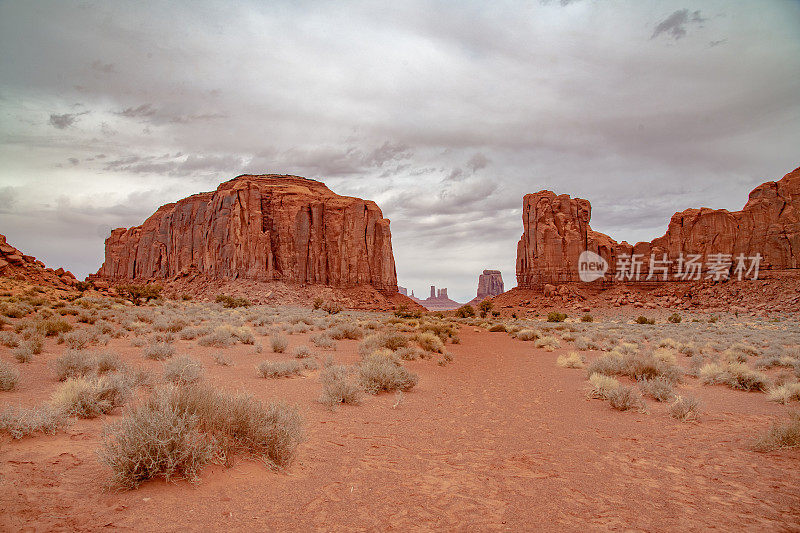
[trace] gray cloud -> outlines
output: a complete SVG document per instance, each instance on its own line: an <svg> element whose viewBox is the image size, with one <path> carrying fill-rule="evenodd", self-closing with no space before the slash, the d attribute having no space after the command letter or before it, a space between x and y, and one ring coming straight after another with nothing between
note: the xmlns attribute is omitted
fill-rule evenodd
<svg viewBox="0 0 800 533"><path fill-rule="evenodd" d="M667 33L677 40L683 37L687 34L686 26L690 23L699 24L707 20L701 16L700 11L693 11L691 14L688 9L681 9L674 12L664 20L657 24L651 37L652 40L662 33Z"/></svg>
<svg viewBox="0 0 800 533"><path fill-rule="evenodd" d="M58 129L65 129L71 126L78 120L78 116L83 115L88 113L86 112L77 113L55 114L50 114L48 124Z"/></svg>
<svg viewBox="0 0 800 533"><path fill-rule="evenodd" d="M560 1L449 4L425 0L380 5L368 2L316 3L314 9L279 0L269 4L246 0L230 6L204 0L186 4L165 2L144 8L119 1L65 0L42 10L28 2L0 2L0 49L11 52L0 56L0 227L23 249L82 274L96 270L102 260L102 234L110 227L137 225L160 205L215 186L240 173L291 173L323 180L334 192L375 199L391 222L400 283L420 290L434 281L462 301L473 296L477 273L485 267L500 268L511 288L523 194L548 189L586 198L593 202L593 228L629 241L660 236L672 212L696 205L740 209L752 187L796 167L800 132L800 81L794 73L800 70L800 4L774 1L703 4L701 13L681 1L627 3Z"/></svg>

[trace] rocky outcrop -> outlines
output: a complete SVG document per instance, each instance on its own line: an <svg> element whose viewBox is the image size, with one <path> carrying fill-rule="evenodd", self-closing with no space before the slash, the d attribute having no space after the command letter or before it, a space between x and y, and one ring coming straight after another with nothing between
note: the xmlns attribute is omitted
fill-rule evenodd
<svg viewBox="0 0 800 533"><path fill-rule="evenodd" d="M25 254L8 243L4 235L0 235L0 276L7 277L40 285L48 285L63 288L74 285L77 280L72 273L61 268L54 269L46 267L44 263L32 256Z"/></svg>
<svg viewBox="0 0 800 533"><path fill-rule="evenodd" d="M728 273L734 273L737 256L754 257L757 253L762 257L759 269L763 271L800 268L800 167L776 182L767 182L757 187L750 193L748 202L741 211L732 212L705 208L684 210L672 217L665 235L650 242L642 242L632 245L625 242L618 243L610 237L590 229L591 206L589 201L546 191L525 195L523 202L523 234L517 247L517 280L519 288L540 288L547 284L578 281L578 258L585 249L594 252L608 262L609 270L606 279L613 279L619 257L640 254L643 260L640 271L646 276L649 271L649 257L667 258L658 274L666 273L667 279L673 279L679 267L678 258L697 254L699 264L707 265L711 255L725 254L734 259L728 267Z"/></svg>
<svg viewBox="0 0 800 533"><path fill-rule="evenodd" d="M319 284L342 288L369 285L387 294L397 293L397 282L388 221L374 202L335 194L321 182L296 176L270 175L243 175L221 184L216 191L198 194L161 207L139 227L114 229L106 242L105 260L96 277L111 280L149 280L201 275L207 278L224 280L243 279L303 284Z"/></svg>
<svg viewBox="0 0 800 533"><path fill-rule="evenodd" d="M412 292L411 299L425 308L430 311L442 311L455 309L463 305L449 298L448 295L447 288L443 288L437 289L433 284L430 288L430 296L424 300L414 297Z"/></svg>
<svg viewBox="0 0 800 533"><path fill-rule="evenodd" d="M479 277L476 299L482 301L483 299L490 298L503 293L504 291L504 285L501 273L499 270L484 270L482 274Z"/></svg>

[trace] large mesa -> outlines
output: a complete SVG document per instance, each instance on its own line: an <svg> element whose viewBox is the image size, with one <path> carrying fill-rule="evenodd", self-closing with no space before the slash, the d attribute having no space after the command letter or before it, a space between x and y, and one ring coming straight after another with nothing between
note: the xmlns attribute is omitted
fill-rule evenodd
<svg viewBox="0 0 800 533"><path fill-rule="evenodd" d="M386 294L397 293L397 282L389 223L375 202L335 194L321 182L296 176L280 175L242 175L221 184L215 191L197 194L161 207L140 226L115 229L105 243L105 260L96 277L112 281L129 280L157 280L197 274L210 278L224 280L244 279L349 288L368 285Z"/></svg>

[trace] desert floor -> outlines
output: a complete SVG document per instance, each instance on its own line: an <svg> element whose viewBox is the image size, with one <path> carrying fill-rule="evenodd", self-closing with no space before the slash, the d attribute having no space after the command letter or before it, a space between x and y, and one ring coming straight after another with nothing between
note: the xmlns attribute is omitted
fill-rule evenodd
<svg viewBox="0 0 800 533"><path fill-rule="evenodd" d="M97 457L104 425L121 418L125 409L91 420L75 419L54 435L37 435L16 440L0 433L0 529L11 531L79 530L453 530L800 530L800 448L758 453L751 449L752 442L793 407L766 401L764 394L701 384L696 377L685 376L679 392L700 398L702 409L698 421L682 422L669 417L667 405L647 400L648 413L612 410L607 402L587 397L586 371L556 366L557 356L570 350L568 343L553 351L472 325L460 325L460 343L446 345L454 360L443 366L431 358L403 363L420 377L418 386L409 392L367 396L360 405L341 405L333 410L317 401L321 390L315 370L294 378L264 379L256 376L254 365L266 359L288 359L292 355L272 353L265 337L263 353L256 353L251 345L238 344L224 350L234 365L218 366L210 356L219 350L176 339L177 351L204 362L207 383L232 391L248 391L261 400L284 399L300 407L306 436L293 463L284 471L274 471L259 462L238 457L233 466L207 465L198 482L151 480L132 491L109 487L109 472ZM20 368L20 385L13 391L0 393L0 407L44 402L58 385L52 375L52 362L65 348L48 337L44 352L25 365L14 362L7 347L0 348L0 358ZM107 347L128 364L160 374L163 363L145 359L128 338L112 339ZM340 340L331 354L339 363L358 363L357 340ZM290 347L309 343L309 333L289 335Z"/></svg>

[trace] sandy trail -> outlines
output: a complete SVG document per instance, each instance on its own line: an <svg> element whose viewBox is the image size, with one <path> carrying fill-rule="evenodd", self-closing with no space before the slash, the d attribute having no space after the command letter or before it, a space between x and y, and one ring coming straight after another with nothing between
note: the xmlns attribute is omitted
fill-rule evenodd
<svg viewBox="0 0 800 533"><path fill-rule="evenodd" d="M699 423L682 423L669 418L665 406L649 401L649 414L613 411L604 401L586 399L584 372L555 366L559 351L548 353L505 335L466 327L461 330L461 345L447 345L455 361L444 368L429 360L405 363L421 376L418 387L400 397L390 394L367 398L361 406L343 406L333 412L315 401L321 391L314 372L302 378L267 380L256 378L252 365L264 359L285 359L287 354L255 354L251 347L237 346L225 352L237 363L232 368L213 365L209 354L218 350L196 347L180 350L206 362L208 381L231 390L248 390L264 400L282 398L298 404L303 412L307 437L288 472L276 473L255 462L239 459L232 468L207 467L199 484L150 482L135 491L118 492L106 490L107 473L96 457L103 424L120 416L77 422L55 436L39 436L15 442L5 435L0 442L0 527L4 530L247 530L647 530L800 530L800 450L783 450L759 455L748 448L752 439L785 413L786 407L768 403L763 395L700 385L690 377L681 388L702 399L704 412ZM55 347L35 360L19 392L5 393L3 403L37 403L56 386L45 365L61 350ZM113 346L125 359L158 371L161 363L147 361L123 339ZM356 341L341 341L334 355L338 361L356 362ZM289 336L292 345L307 343L307 335Z"/></svg>

